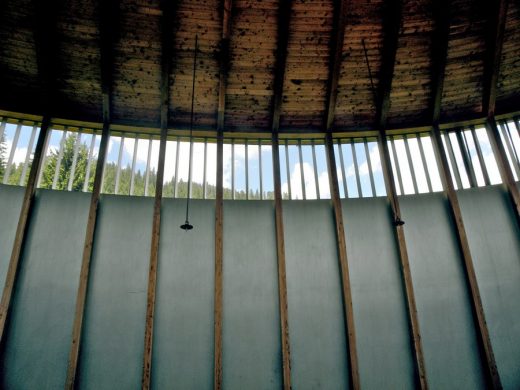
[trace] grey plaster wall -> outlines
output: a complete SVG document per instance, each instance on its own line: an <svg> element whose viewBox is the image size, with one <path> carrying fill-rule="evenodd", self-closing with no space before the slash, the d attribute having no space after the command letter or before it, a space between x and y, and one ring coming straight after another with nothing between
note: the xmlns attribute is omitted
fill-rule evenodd
<svg viewBox="0 0 520 390"><path fill-rule="evenodd" d="M76 296L89 202L89 194L42 190L38 190L33 207L32 217L21 258L18 281L13 297L12 308L8 330L1 387L7 389L55 389L64 387L71 338Z"/></svg>
<svg viewBox="0 0 520 390"><path fill-rule="evenodd" d="M477 339L466 281L455 228L452 221L446 198L440 193L400 197L401 210L405 223L405 232L414 287L428 381L431 389L477 389L485 387L484 371L480 359Z"/></svg>
<svg viewBox="0 0 520 390"><path fill-rule="evenodd" d="M181 389L211 389L213 385L213 326L215 202L211 201L194 200L191 204L190 219L195 228L188 233L178 228L185 220L185 200L163 200L156 300L153 354L152 387L156 389L165 389L175 387Z"/></svg>
<svg viewBox="0 0 520 390"><path fill-rule="evenodd" d="M281 368L281 353L278 299L276 240L274 213L274 202L258 201L228 201L224 203L223 248L224 252L223 269L223 388L228 389L273 389L282 387Z"/></svg>
<svg viewBox="0 0 520 390"><path fill-rule="evenodd" d="M21 207L25 191L25 188L16 186L12 186L0 184L0 214L1 218L0 227L0 287L3 290L6 275L15 235L16 229L18 223Z"/></svg>
<svg viewBox="0 0 520 390"><path fill-rule="evenodd" d="M144 198L116 196L102 196L99 207L84 323L84 327L79 370L79 387L87 389L140 389L142 366L147 287L153 205L153 198Z"/></svg>
<svg viewBox="0 0 520 390"><path fill-rule="evenodd" d="M511 204L505 192L501 186L481 188L459 192L460 202L483 304L484 309L497 364L502 383L505 389L520 389L520 230L514 218Z"/></svg>
<svg viewBox="0 0 520 390"><path fill-rule="evenodd" d="M329 201L284 201L283 205L287 275L288 307L290 334L292 380L294 389L343 389L349 387L346 338L343 316L339 270L331 205Z"/></svg>
<svg viewBox="0 0 520 390"><path fill-rule="evenodd" d="M405 297L401 279L397 247L386 198L374 198L370 199L351 199L342 201L352 293L353 307L356 331L361 387L368 389L414 389L413 376L413 365L409 332L406 316Z"/></svg>

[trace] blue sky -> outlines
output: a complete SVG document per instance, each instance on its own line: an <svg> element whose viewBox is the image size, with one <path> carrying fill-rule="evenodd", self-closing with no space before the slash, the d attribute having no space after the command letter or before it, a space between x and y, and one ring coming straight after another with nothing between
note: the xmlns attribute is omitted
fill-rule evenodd
<svg viewBox="0 0 520 390"><path fill-rule="evenodd" d="M371 178L369 174L369 161L372 171L376 196L385 196L385 189L376 141L367 143L370 158L368 160L363 142L354 144L354 149L347 143L341 144L341 149L344 165L342 170L338 144L334 144L339 180L340 195L345 198L345 190L343 180L345 180L349 197L373 196ZM323 145L315 145L317 185L315 179L314 162L310 145L302 145L302 163L300 163L298 147L294 145L288 145L288 154L290 178L287 178L286 149L283 143L280 148L282 191L288 192L290 182L292 199L303 199L301 171L303 171L305 190L307 199L316 199L318 190L321 198L330 198L325 150ZM423 166L417 139L410 136L408 143L418 192L428 192L426 175L429 175L433 191L441 191L442 189L430 138L421 137L427 167ZM272 160L271 145L262 145L259 150L257 141L250 141L248 148L249 189L255 191L260 189L260 152L262 167L262 182L264 192L273 191ZM231 189L232 163L235 170L235 187L236 191L245 190L246 184L246 153L243 141L237 140L234 149L235 161L231 162L231 144L224 144L224 186ZM495 160L484 128L480 127L474 131L481 147L485 166L492 185L501 182ZM414 193L414 186L404 141L397 138L394 143L397 160L400 169L402 186L405 194ZM193 182L203 183L204 161L204 144L196 142L193 147ZM33 127L22 126L13 160L16 164L24 161ZM207 143L206 176L208 183L216 184L216 144ZM477 151L469 130L465 130L465 134L478 185L484 185L484 177L479 163ZM165 181L171 180L175 173L177 141L168 141L165 165ZM189 142L179 142L179 178L187 182L189 161ZM136 149L136 170L145 173L149 142L148 138L141 138ZM134 152L135 138L125 138L122 151L122 166L131 166ZM107 161L117 163L122 138L111 136L109 144ZM454 154L464 188L469 187L469 181L464 171L462 157L459 149L454 146ZM7 146L7 158L10 153L17 126L13 124L6 124L4 135ZM62 135L62 131L52 130L47 154L59 148ZM155 140L151 142L151 154L150 165L151 169L157 169L159 141ZM510 123L513 148L520 154L520 138L514 124ZM398 195L402 192L396 175L394 156L390 147L392 164L396 179ZM89 147L92 135L82 134L81 141ZM99 147L100 135L96 135L95 156ZM449 137L453 144L457 142L455 134L450 133ZM357 159L357 178L354 162L354 151ZM450 161L450 168L453 176L453 167Z"/></svg>

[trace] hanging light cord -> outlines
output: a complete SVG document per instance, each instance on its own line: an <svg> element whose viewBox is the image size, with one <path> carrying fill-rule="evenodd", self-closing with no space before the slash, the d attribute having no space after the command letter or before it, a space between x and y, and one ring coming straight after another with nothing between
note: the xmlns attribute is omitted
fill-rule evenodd
<svg viewBox="0 0 520 390"><path fill-rule="evenodd" d="M371 70L369 60L365 43L364 39L362 39L362 44L363 48L369 76L371 85L371 89L373 94L374 101L377 105L377 93L374 84ZM404 223L403 219L402 221L399 215L395 215L395 219L394 223L396 226L400 226L404 224ZM392 197L392 201L394 206L394 210L398 209L397 208L397 200L393 198Z"/></svg>
<svg viewBox="0 0 520 390"><path fill-rule="evenodd" d="M191 195L192 171L193 149L193 138L192 140L193 132L194 106L195 88L195 79L197 59L198 49L198 34L195 37L195 50L193 64L192 90L191 103L190 123L189 132L190 145L189 152L189 158L188 181L188 189L187 196L186 209L185 224L180 227L187 231L187 230L191 230L193 226L189 224L189 207Z"/></svg>
<svg viewBox="0 0 520 390"><path fill-rule="evenodd" d="M374 84L368 57L367 50L366 48L364 39L362 39L362 45L364 50L364 54L367 66L369 76L371 85L371 89L373 94L374 102L378 101L377 100L377 96Z"/></svg>

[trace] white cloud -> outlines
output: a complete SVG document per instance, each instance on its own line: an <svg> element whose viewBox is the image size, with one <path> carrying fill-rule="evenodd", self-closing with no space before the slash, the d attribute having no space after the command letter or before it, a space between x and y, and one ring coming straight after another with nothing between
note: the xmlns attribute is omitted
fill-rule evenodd
<svg viewBox="0 0 520 390"><path fill-rule="evenodd" d="M292 199L303 199L301 176L301 168L303 168L303 172L305 184L306 196L307 199L315 199L316 189L315 177L313 167L308 163L304 162L302 166L298 163L295 164L290 175L291 195ZM320 191L320 198L330 198L330 192L328 174L326 171L322 171L318 177L318 183ZM288 193L288 183L284 182L282 185L282 193Z"/></svg>

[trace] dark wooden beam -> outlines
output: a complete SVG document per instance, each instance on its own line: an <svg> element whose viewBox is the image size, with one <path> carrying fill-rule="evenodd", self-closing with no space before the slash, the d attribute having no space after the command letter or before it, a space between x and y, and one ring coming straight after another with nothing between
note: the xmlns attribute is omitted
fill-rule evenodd
<svg viewBox="0 0 520 390"><path fill-rule="evenodd" d="M432 68L431 72L432 84L432 93L431 102L433 123L438 124L440 120L441 110L441 106L448 52L449 36L451 17L451 0L439 0L432 3L435 27L432 36L432 48L431 52Z"/></svg>
<svg viewBox="0 0 520 390"><path fill-rule="evenodd" d="M280 321L280 327L282 354L282 370L283 388L287 390L291 389L290 341L287 292L286 269L285 246L280 169L279 141L278 136L283 96L283 90L286 66L292 3L292 0L282 1L279 2L277 36L277 47L275 57L274 94L272 106L272 115L271 119L272 139L273 177L274 186L275 208L276 241L277 249L278 281L278 290Z"/></svg>
<svg viewBox="0 0 520 390"><path fill-rule="evenodd" d="M232 5L232 0L222 0L222 32L220 44L220 52L219 93L217 123L217 160L215 218L215 268L214 307L214 389L218 390L222 389L223 372L222 361L222 338L223 290L223 134L225 126L225 101L227 85L227 78L229 67L229 43L231 27Z"/></svg>
<svg viewBox="0 0 520 390"><path fill-rule="evenodd" d="M81 343L82 330L88 284L96 223L104 167L110 134L111 104L113 77L113 50L119 24L119 3L114 0L100 1L100 36L101 72L103 107L103 127L96 168L88 216L79 282L72 333L71 350L70 348L65 388L71 390L75 388Z"/></svg>
<svg viewBox="0 0 520 390"><path fill-rule="evenodd" d="M386 1L383 13L383 30L384 34L378 91L376 95L376 125L379 130L378 141L379 150L381 154L381 164L388 198L393 215L393 222L395 229L400 258L401 271L406 299L407 314L414 360L416 386L421 389L428 388L417 310L404 230L404 222L402 221L399 202L396 193L396 187L392 172L390 156L386 135L387 118L390 107L390 97L398 43L400 27L402 22L402 5L400 0Z"/></svg>
<svg viewBox="0 0 520 390"><path fill-rule="evenodd" d="M278 133L279 129L281 112L283 97L284 84L289 36L290 31L289 29L291 17L292 0L280 0L278 14L277 37L277 47L275 57L275 69L273 91L272 113L271 126L273 133Z"/></svg>
<svg viewBox="0 0 520 390"><path fill-rule="evenodd" d="M472 257L466 232L458 199L450 172L446 153L442 145L441 134L438 125L434 123L432 134L432 144L437 158L442 184L449 203L450 208L455 225L459 244L463 261L463 265L470 294L472 310L475 319L477 335L479 343L483 352L483 358L486 371L486 376L490 388L497 389L502 389L491 342L482 304L480 293L474 269Z"/></svg>
<svg viewBox="0 0 520 390"><path fill-rule="evenodd" d="M359 368L357 354L357 348L351 289L347 253L342 208L338 184L338 177L332 137L332 133L329 131L326 138L326 150L330 190L334 213L334 217L339 263L341 275L343 309L345 318L346 337L348 344L350 380L352 389L360 389Z"/></svg>
<svg viewBox="0 0 520 390"><path fill-rule="evenodd" d="M390 107L390 98L393 76L398 45L399 34L402 21L402 5L401 0L390 0L383 3L383 44L381 58L381 65L379 73L379 82L376 97L376 122L377 128L386 128L387 118Z"/></svg>
<svg viewBox="0 0 520 390"><path fill-rule="evenodd" d="M334 18L333 35L331 38L331 43L329 67L329 73L327 91L325 122L325 127L326 131L331 130L334 119L339 80L341 67L344 40L346 25L349 0L335 0L335 11Z"/></svg>
<svg viewBox="0 0 520 390"><path fill-rule="evenodd" d="M172 22L175 20L176 10L174 9L177 2L162 0L160 4L162 14L161 19L161 73L160 96L160 126L161 130L158 167L156 181L152 227L151 247L150 252L148 282L146 319L145 326L144 348L142 380L141 384L143 389L150 389L151 383L152 359L154 327L157 275L161 220L161 214L166 146L168 131L169 115L170 75L172 64L173 29Z"/></svg>
<svg viewBox="0 0 520 390"><path fill-rule="evenodd" d="M488 23L488 40L486 60L484 64L483 87L483 101L482 103L483 113L489 117L494 115L497 90L497 84L500 71L500 66L505 27L506 20L507 16L508 0L499 0L495 1L485 2L490 9L489 14L491 18Z"/></svg>
<svg viewBox="0 0 520 390"><path fill-rule="evenodd" d="M6 328L8 317L10 313L12 295L16 283L19 269L19 265L24 243L26 232L29 224L33 201L42 161L46 140L49 136L50 130L50 119L48 116L43 118L36 146L29 176L23 199L9 263L0 305L0 344L3 346L5 342Z"/></svg>

